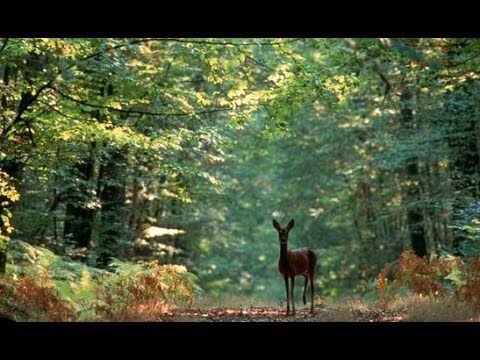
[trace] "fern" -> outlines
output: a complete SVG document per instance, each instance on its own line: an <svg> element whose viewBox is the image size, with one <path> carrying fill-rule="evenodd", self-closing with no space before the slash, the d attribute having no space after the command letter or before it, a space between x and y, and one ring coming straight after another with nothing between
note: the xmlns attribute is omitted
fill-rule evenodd
<svg viewBox="0 0 480 360"><path fill-rule="evenodd" d="M444 279L450 281L457 289L463 286L467 283L464 277L464 276L459 268L454 268L452 272L447 275Z"/></svg>
<svg viewBox="0 0 480 360"><path fill-rule="evenodd" d="M89 290L91 287L91 277L90 272L89 272L87 267L85 266L84 266L81 277L80 282L80 283L82 290Z"/></svg>
<svg viewBox="0 0 480 360"><path fill-rule="evenodd" d="M49 250L16 240L13 247L17 250L10 253L10 257L7 267L8 286L0 289L3 293L0 297L0 311L13 313L18 320L55 320L63 321L77 319L81 321L96 319L124 320L133 319L147 320L156 319L174 306L184 304L191 305L194 296L199 296L203 290L195 284L198 279L183 266L175 265L159 265L157 261L136 263L113 259L110 265L111 271L98 269L76 261L66 260ZM15 257L24 251L23 256Z"/></svg>

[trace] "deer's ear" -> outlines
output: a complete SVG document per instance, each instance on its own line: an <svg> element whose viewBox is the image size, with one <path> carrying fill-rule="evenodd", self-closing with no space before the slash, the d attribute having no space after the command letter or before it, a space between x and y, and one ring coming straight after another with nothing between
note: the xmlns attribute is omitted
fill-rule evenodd
<svg viewBox="0 0 480 360"><path fill-rule="evenodd" d="M279 231L281 230L281 227L279 223L274 219L273 220L273 227Z"/></svg>
<svg viewBox="0 0 480 360"><path fill-rule="evenodd" d="M294 221L295 220L291 219L287 226L287 230L291 230L294 226Z"/></svg>

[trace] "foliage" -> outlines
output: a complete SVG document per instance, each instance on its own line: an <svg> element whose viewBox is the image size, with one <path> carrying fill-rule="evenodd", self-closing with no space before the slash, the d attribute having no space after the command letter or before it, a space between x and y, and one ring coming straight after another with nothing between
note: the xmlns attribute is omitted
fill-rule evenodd
<svg viewBox="0 0 480 360"><path fill-rule="evenodd" d="M476 311L480 311L480 298L479 294L480 288L480 278L479 274L480 266L480 259L478 256L477 258L470 260L463 269L462 275L464 280L459 284L456 294L457 298L462 301L474 307Z"/></svg>
<svg viewBox="0 0 480 360"><path fill-rule="evenodd" d="M185 267L176 265L160 265L155 261L145 264L134 264L115 261L111 264L117 269L115 275L110 275L102 279L102 287L97 288L95 310L96 314L103 319L120 321L131 320L153 320L170 311L173 307L184 303L191 305L193 298L193 285Z"/></svg>
<svg viewBox="0 0 480 360"><path fill-rule="evenodd" d="M476 311L480 310L478 293L480 284L478 273L480 264L480 258L466 259L449 256L439 258L429 262L425 259L419 258L410 251L405 251L396 262L387 264L377 276L377 289L380 295L379 304L385 308L401 294L401 289L408 289L410 293L421 297L440 298L448 298L467 305Z"/></svg>
<svg viewBox="0 0 480 360"><path fill-rule="evenodd" d="M7 269L7 274L2 277L0 313L4 313L18 321L126 320L151 321L179 306L190 306L194 298L198 293L198 286L194 285L195 277L186 271L186 267L175 265L160 265L156 262L137 264L115 260L112 265L116 272L111 272L87 266L78 262L64 260L50 251L37 246L33 246L17 240L12 240L12 250L8 253L12 258Z"/></svg>
<svg viewBox="0 0 480 360"><path fill-rule="evenodd" d="M283 299L283 284L277 268L279 246L271 221L273 216L283 223L294 217L296 224L290 239L290 247L312 246L319 258L315 285L325 297L366 294L377 284L381 297L387 304L396 293L441 294L458 290L473 305L476 280L467 276L468 263L478 256L479 180L478 128L480 41L474 38L240 39L143 38L67 39L0 39L0 271L20 278L18 258L33 262L26 275L41 284L38 274L46 270L60 294L83 317L95 317L96 308L113 318L115 312L131 317L148 301L157 314L168 310L173 304L188 300L189 288L175 269L158 265L186 266L198 279L198 284L213 296L237 294L273 301ZM397 277L393 285L384 267L397 259ZM110 273L132 265L124 284ZM146 236L148 228L178 229L155 237ZM164 293L157 304L147 291ZM182 300L169 293L161 283L169 284ZM103 285L111 288L111 294L100 293ZM155 273L160 276L159 283L147 277ZM408 249L425 259L417 259Z"/></svg>
<svg viewBox="0 0 480 360"><path fill-rule="evenodd" d="M396 296L401 287L407 288L415 294L428 295L438 295L445 290L440 281L447 276L451 263L442 260L434 263L430 263L425 259L419 258L411 251L405 251L395 263L387 264L378 275L377 280L377 289L380 294L380 301L384 307ZM389 276L391 280L391 284L389 284Z"/></svg>
<svg viewBox="0 0 480 360"><path fill-rule="evenodd" d="M0 199L1 203L0 212L0 251L6 251L10 237L10 235L14 229L11 223L12 213L8 206L18 201L20 197L11 180L8 174L4 173L0 167Z"/></svg>

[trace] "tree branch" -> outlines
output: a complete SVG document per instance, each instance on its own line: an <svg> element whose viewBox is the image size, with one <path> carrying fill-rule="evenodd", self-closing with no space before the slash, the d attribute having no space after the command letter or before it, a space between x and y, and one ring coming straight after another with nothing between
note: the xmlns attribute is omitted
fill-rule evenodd
<svg viewBox="0 0 480 360"><path fill-rule="evenodd" d="M244 43L238 43L226 41L198 40L193 39L191 40L187 39L173 38L143 38L129 41L128 43L124 43L113 46L104 50L93 53L78 60L61 71L62 72L69 69L74 66L78 64L78 62L82 62L111 51L131 45L150 42L156 41L167 42L187 43L196 44L220 45L241 46L250 46L254 45L267 46L271 46L280 45L284 43L289 43L299 41L304 39L298 38L290 39L282 41L270 42L264 42L256 44L252 42Z"/></svg>
<svg viewBox="0 0 480 360"><path fill-rule="evenodd" d="M272 68L264 63L260 61L255 59L243 51L240 52L245 55L246 59L247 59L264 68L273 72L275 72L275 69Z"/></svg>
<svg viewBox="0 0 480 360"><path fill-rule="evenodd" d="M373 70L378 74L380 78L385 84L384 101L386 100L388 96L391 89L391 85L389 81L385 75L380 69L378 64L377 64L375 60L374 63Z"/></svg>
<svg viewBox="0 0 480 360"><path fill-rule="evenodd" d="M93 108L98 108L116 112L125 114L129 115L133 114L140 115L163 116L188 116L206 114L225 111L233 110L233 107L229 107L217 108L199 111L193 112L156 112L136 110L127 110L119 109L108 106L96 104L92 104L85 101L76 99L69 95L68 95L57 89L52 87L56 92L66 99L85 106ZM237 108L245 107L245 105L237 106Z"/></svg>
<svg viewBox="0 0 480 360"><path fill-rule="evenodd" d="M257 44L252 42L242 43L238 43L227 41L198 40L181 39L175 38L153 38L151 39L145 39L143 40L158 41L166 41L170 42L189 43L197 44L220 45L243 46L259 45L262 46L270 46L281 45L285 43L289 43L299 41L304 39L300 38L289 39L281 41L263 42Z"/></svg>
<svg viewBox="0 0 480 360"><path fill-rule="evenodd" d="M36 147L36 144L34 138L33 132L31 128L30 123L29 121L25 120L24 122L27 128L30 140L33 147Z"/></svg>
<svg viewBox="0 0 480 360"><path fill-rule="evenodd" d="M22 97L19 104L17 112L14 118L11 119L6 125L4 129L0 135L0 139L5 138L8 133L13 126L18 123L22 121L22 116L31 104L35 102L41 93L45 90L50 87L54 80L54 78L39 88L33 95L29 93L22 94Z"/></svg>

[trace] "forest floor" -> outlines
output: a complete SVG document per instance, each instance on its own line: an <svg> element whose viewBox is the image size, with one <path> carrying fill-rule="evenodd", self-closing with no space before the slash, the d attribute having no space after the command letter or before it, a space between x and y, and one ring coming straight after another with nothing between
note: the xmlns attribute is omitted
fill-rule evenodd
<svg viewBox="0 0 480 360"><path fill-rule="evenodd" d="M472 307L451 298L435 298L418 295L411 295L407 297L397 299L383 306L377 301L366 301L360 298L347 298L334 300L318 299L315 304L315 315L309 314L310 306L296 303L296 316L286 316L286 304L282 302L264 301L251 299L246 297L234 296L221 299L205 298L196 302L188 309L176 309L167 314L157 317L158 321L171 322L426 322L480 322L480 313Z"/></svg>
<svg viewBox="0 0 480 360"><path fill-rule="evenodd" d="M175 311L167 315L162 317L161 321L174 322L328 322L332 321L337 322L345 321L350 322L396 322L403 321L405 315L401 311L393 310L365 309L324 307L317 308L314 315L310 314L308 308L302 308L296 309L296 316L286 316L286 309L277 307L252 307L246 308L220 308L188 310Z"/></svg>

